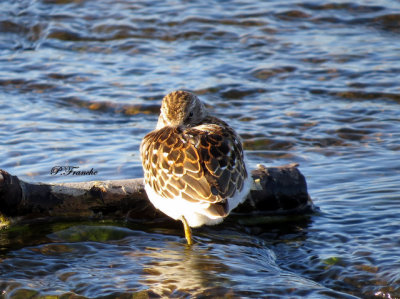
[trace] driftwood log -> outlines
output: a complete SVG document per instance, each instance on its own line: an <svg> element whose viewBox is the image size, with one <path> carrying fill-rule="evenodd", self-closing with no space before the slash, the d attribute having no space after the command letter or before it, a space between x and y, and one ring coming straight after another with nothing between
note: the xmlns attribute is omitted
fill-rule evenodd
<svg viewBox="0 0 400 299"><path fill-rule="evenodd" d="M143 179L132 179L53 184L35 183L25 182L5 171L0 169L0 212L3 218L12 223L21 220L34 219L75 218L100 218L104 217L127 218L132 221L154 220L167 217L154 208L147 198L143 184ZM254 182L253 187L246 201L235 209L233 214L241 214L245 216L264 215L302 215L314 212L315 208L307 190L306 180L298 169L296 163L278 167L268 167L260 166L251 172Z"/></svg>

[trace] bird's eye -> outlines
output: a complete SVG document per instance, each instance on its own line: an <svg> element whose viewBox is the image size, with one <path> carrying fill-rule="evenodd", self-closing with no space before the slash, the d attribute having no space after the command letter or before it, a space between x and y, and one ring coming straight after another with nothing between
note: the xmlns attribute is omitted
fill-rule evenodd
<svg viewBox="0 0 400 299"><path fill-rule="evenodd" d="M193 112L190 112L188 118L192 118L193 116Z"/></svg>

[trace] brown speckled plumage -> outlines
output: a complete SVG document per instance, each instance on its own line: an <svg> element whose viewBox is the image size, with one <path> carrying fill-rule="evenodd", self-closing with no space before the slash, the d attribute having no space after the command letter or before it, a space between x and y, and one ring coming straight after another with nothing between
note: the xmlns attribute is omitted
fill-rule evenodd
<svg viewBox="0 0 400 299"><path fill-rule="evenodd" d="M161 202L164 199L176 200L181 199L189 203L196 204L195 212L211 219L217 219L225 217L242 199L230 206L230 199L248 187L245 183L248 177L245 165L241 142L236 133L224 121L208 115L202 103L192 93L178 91L169 94L163 100L160 117L157 125L157 129L146 135L141 143L141 155L144 173L145 183ZM177 219L180 211L171 210L167 207L165 212L170 216ZM198 226L209 222L205 220L199 222L188 220L190 226ZM157 208L163 210L157 203L150 198ZM182 212L183 217L190 218L183 210ZM175 209L179 210L179 205Z"/></svg>

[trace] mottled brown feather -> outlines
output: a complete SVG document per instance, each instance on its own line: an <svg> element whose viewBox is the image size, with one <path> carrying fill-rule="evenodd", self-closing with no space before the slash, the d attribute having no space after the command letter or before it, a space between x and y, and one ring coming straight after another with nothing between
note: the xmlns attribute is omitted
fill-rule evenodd
<svg viewBox="0 0 400 299"><path fill-rule="evenodd" d="M207 117L200 125L191 128L167 126L146 135L143 140L141 147L141 151L145 180L157 193L165 197L172 199L178 195L191 202L202 202L215 203L208 208L211 214L220 215L225 215L227 210L226 202L229 197L233 196L236 191L240 191L247 176L240 143L236 134L225 122L213 117Z"/></svg>

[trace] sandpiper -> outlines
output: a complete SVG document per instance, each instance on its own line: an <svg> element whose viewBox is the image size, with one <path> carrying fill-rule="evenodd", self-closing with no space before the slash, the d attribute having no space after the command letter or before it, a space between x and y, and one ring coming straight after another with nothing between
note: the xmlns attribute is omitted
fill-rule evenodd
<svg viewBox="0 0 400 299"><path fill-rule="evenodd" d="M243 202L249 192L251 181L244 160L244 155L240 139L233 129L225 122L208 114L204 105L196 95L186 91L175 91L166 95L163 99L156 129L144 137L140 149L144 173L145 189L149 199L155 207L174 219L183 221L186 240L189 245L193 244L192 235L190 227L198 227L205 224L212 225L220 223L239 203Z"/></svg>

